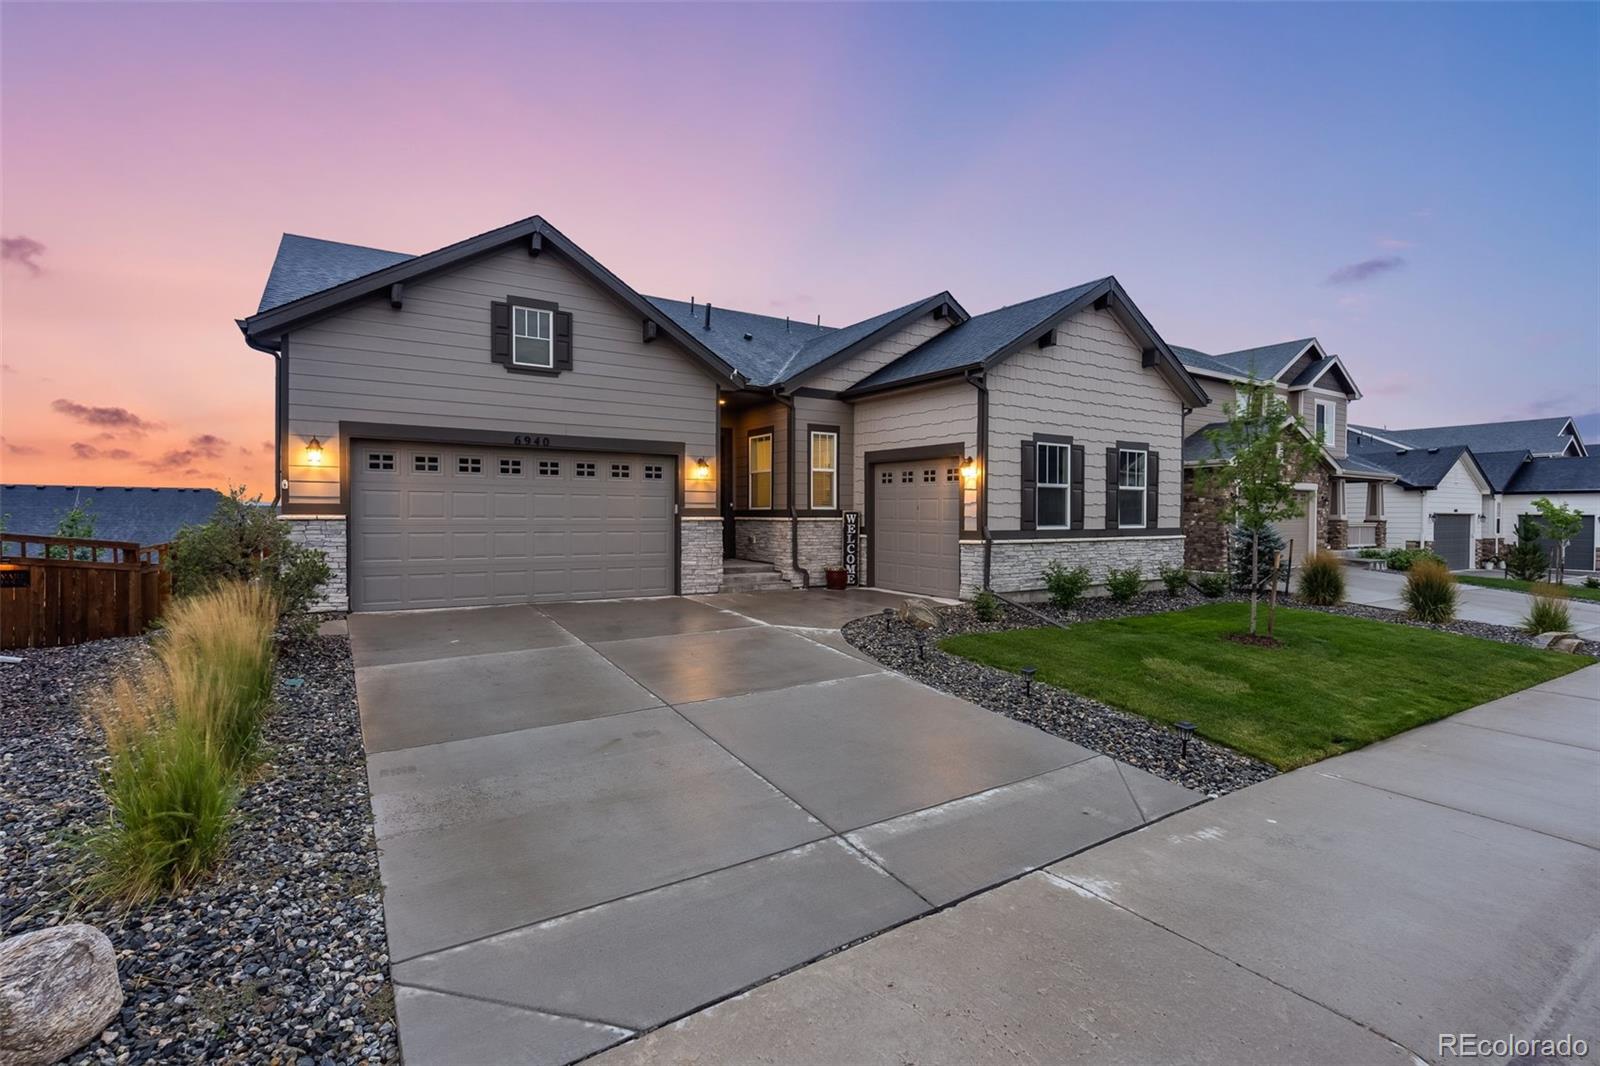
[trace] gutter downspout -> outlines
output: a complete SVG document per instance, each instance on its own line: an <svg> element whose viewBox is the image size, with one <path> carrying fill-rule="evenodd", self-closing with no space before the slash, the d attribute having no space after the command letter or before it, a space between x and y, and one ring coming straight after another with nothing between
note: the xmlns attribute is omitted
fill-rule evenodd
<svg viewBox="0 0 1600 1066"><path fill-rule="evenodd" d="M791 547L791 567L801 577L802 589L810 589L809 571L799 565L798 540L798 515L795 503L796 471L796 414L794 398L782 396L778 388L773 388L773 394L775 399L787 408L787 446L788 453L787 502L790 521Z"/></svg>
<svg viewBox="0 0 1600 1066"><path fill-rule="evenodd" d="M988 419L989 393L981 372L968 371L967 379L978 392L976 459L979 479L978 512L978 530L984 546L983 559L982 586L983 590L990 590L992 550L993 542L988 523L988 438L989 430Z"/></svg>
<svg viewBox="0 0 1600 1066"><path fill-rule="evenodd" d="M271 355L274 359L274 393L275 397L273 417L274 429L274 472L273 476L274 492L271 504L275 510L279 508L286 485L283 462L283 417L286 389L286 366L281 349L283 342L275 346L253 339L246 332L245 341L249 348ZM241 320L238 324L242 331L246 328Z"/></svg>

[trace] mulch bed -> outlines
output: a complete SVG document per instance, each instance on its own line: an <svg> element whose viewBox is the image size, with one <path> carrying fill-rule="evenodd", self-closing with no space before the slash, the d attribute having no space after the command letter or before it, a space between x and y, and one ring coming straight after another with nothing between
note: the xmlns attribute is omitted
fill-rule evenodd
<svg viewBox="0 0 1600 1066"><path fill-rule="evenodd" d="M76 1064L227 1061L305 1065L399 1061L374 839L348 639L329 637L286 644L279 658L278 706L266 728L269 764L243 794L229 854L213 877L174 897L124 910L82 900L74 893L80 870L74 839L106 815L96 776L104 756L103 741L83 722L78 709L85 692L146 653L143 639L106 640L68 648L21 651L22 664L0 666L0 935L11 935L76 920L104 930L117 950L125 1001L120 1015L98 1040L68 1060Z"/></svg>

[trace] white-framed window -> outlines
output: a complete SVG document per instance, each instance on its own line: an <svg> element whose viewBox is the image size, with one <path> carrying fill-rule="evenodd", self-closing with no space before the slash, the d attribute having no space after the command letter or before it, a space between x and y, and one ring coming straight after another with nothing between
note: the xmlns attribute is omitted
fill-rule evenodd
<svg viewBox="0 0 1600 1066"><path fill-rule="evenodd" d="M368 469L391 471L395 469L395 456L393 452L369 452L368 457Z"/></svg>
<svg viewBox="0 0 1600 1066"><path fill-rule="evenodd" d="M523 463L520 458L509 458L501 457L498 461L499 473L504 476L522 476Z"/></svg>
<svg viewBox="0 0 1600 1066"><path fill-rule="evenodd" d="M547 369L552 369L554 365L553 350L553 311L541 308L514 306L512 312L511 360L514 365Z"/></svg>
<svg viewBox="0 0 1600 1066"><path fill-rule="evenodd" d="M1036 443L1035 524L1039 529L1069 528L1071 519L1070 510L1071 444Z"/></svg>
<svg viewBox="0 0 1600 1066"><path fill-rule="evenodd" d="M1146 522L1147 468L1147 452L1143 450L1119 449L1118 459L1117 516L1118 527L1124 529L1143 528Z"/></svg>
<svg viewBox="0 0 1600 1066"><path fill-rule="evenodd" d="M645 480L664 480L664 466L655 464L646 464L643 469L643 476Z"/></svg>
<svg viewBox="0 0 1600 1066"><path fill-rule="evenodd" d="M436 473L440 471L440 456L436 454L419 454L413 455L413 471L421 473Z"/></svg>
<svg viewBox="0 0 1600 1066"><path fill-rule="evenodd" d="M560 476L561 470L559 461L551 460L540 460L538 463L538 475L542 477L551 477Z"/></svg>
<svg viewBox="0 0 1600 1066"><path fill-rule="evenodd" d="M751 436L748 441L749 469L749 508L759 510L770 510L772 506L772 451L773 439L770 433Z"/></svg>
<svg viewBox="0 0 1600 1066"><path fill-rule="evenodd" d="M574 462L574 476L581 478L593 478L597 476L596 469L596 464L593 462Z"/></svg>
<svg viewBox="0 0 1600 1066"><path fill-rule="evenodd" d="M837 434L829 431L814 431L810 433L811 507L816 510L832 510L838 507L836 492L837 482Z"/></svg>
<svg viewBox="0 0 1600 1066"><path fill-rule="evenodd" d="M892 470L885 469L880 472L880 483L885 485L892 484L894 480L894 475Z"/></svg>
<svg viewBox="0 0 1600 1066"><path fill-rule="evenodd" d="M1314 415L1314 430L1316 438L1324 444L1330 443L1336 428L1336 411L1333 403L1327 401L1317 400L1315 404Z"/></svg>
<svg viewBox="0 0 1600 1066"><path fill-rule="evenodd" d="M471 456L460 456L457 460L457 474L482 474L482 457Z"/></svg>
<svg viewBox="0 0 1600 1066"><path fill-rule="evenodd" d="M631 477L631 465L626 463L612 463L610 471L610 476L615 479L627 479Z"/></svg>

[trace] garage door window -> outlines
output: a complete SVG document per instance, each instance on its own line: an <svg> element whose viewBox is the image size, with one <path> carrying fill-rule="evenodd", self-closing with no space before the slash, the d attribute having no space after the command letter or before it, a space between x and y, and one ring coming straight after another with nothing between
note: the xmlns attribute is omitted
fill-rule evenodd
<svg viewBox="0 0 1600 1066"><path fill-rule="evenodd" d="M369 470L391 471L395 470L395 458L393 452L373 452L368 454L367 466Z"/></svg>
<svg viewBox="0 0 1600 1066"><path fill-rule="evenodd" d="M560 475L560 467L561 465L559 461L549 461L541 460L538 464L538 475L542 477L554 477Z"/></svg>
<svg viewBox="0 0 1600 1066"><path fill-rule="evenodd" d="M611 465L611 477L625 479L631 477L631 468L629 464L621 463L615 463Z"/></svg>
<svg viewBox="0 0 1600 1066"><path fill-rule="evenodd" d="M1070 467L1071 445L1039 443L1037 447L1036 504L1036 526L1041 529L1052 528L1057 529L1070 527L1069 503L1070 499Z"/></svg>
<svg viewBox="0 0 1600 1066"><path fill-rule="evenodd" d="M478 457L470 457L462 456L457 459L457 473L464 474L482 474L482 459Z"/></svg>
<svg viewBox="0 0 1600 1066"><path fill-rule="evenodd" d="M418 454L413 456L413 471L420 473L436 473L440 471L440 457L436 454Z"/></svg>
<svg viewBox="0 0 1600 1066"><path fill-rule="evenodd" d="M645 480L664 480L664 466L653 464L646 464L643 469L644 471L643 475Z"/></svg>
<svg viewBox="0 0 1600 1066"><path fill-rule="evenodd" d="M817 510L832 510L837 507L836 492L837 468L837 434L830 432L812 432L810 436L811 444L811 507Z"/></svg>
<svg viewBox="0 0 1600 1066"><path fill-rule="evenodd" d="M751 509L770 510L772 506L772 435L762 434L749 438L749 501Z"/></svg>
<svg viewBox="0 0 1600 1066"><path fill-rule="evenodd" d="M499 458L499 474L506 476L521 476L523 464L521 459L511 458Z"/></svg>

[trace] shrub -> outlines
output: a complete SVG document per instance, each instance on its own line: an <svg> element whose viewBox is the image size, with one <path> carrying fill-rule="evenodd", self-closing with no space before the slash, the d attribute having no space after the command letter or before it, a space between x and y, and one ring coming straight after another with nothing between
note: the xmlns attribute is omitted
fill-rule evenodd
<svg viewBox="0 0 1600 1066"><path fill-rule="evenodd" d="M1535 584L1530 591L1532 599L1528 613L1521 624L1524 631L1530 634L1568 631L1571 627L1570 613L1567 602L1568 594L1564 586L1541 582Z"/></svg>
<svg viewBox="0 0 1600 1066"><path fill-rule="evenodd" d="M1373 560L1385 558L1386 554L1385 549L1374 547L1366 547L1359 549L1358 554L1358 558Z"/></svg>
<svg viewBox="0 0 1600 1066"><path fill-rule="evenodd" d="M1396 548L1389 550L1386 556L1387 565L1389 569L1402 572L1409 571L1418 561L1425 561L1436 562L1443 567L1444 559L1429 549L1419 548Z"/></svg>
<svg viewBox="0 0 1600 1066"><path fill-rule="evenodd" d="M1106 587L1111 599L1120 604L1126 604L1144 589L1144 578L1140 567L1131 567L1124 569L1112 568L1107 572Z"/></svg>
<svg viewBox="0 0 1600 1066"><path fill-rule="evenodd" d="M994 622L999 620L1002 614L1000 600L989 590L985 589L978 592L973 601L973 610L978 619L983 622Z"/></svg>
<svg viewBox="0 0 1600 1066"><path fill-rule="evenodd" d="M1594 589L1600 589L1600 577L1590 576L1584 578L1583 584L1585 588Z"/></svg>
<svg viewBox="0 0 1600 1066"><path fill-rule="evenodd" d="M220 500L211 519L203 525L183 528L173 540L172 568L174 594L179 597L198 595L229 581L264 582L273 594L280 611L296 631L303 633L311 629L307 611L331 573L323 553L292 542L286 525L259 498L247 499L239 488Z"/></svg>
<svg viewBox="0 0 1600 1066"><path fill-rule="evenodd" d="M1059 561L1052 561L1043 571L1044 581L1052 603L1058 608L1067 609L1075 605L1090 585L1090 575L1088 569L1082 566L1066 569Z"/></svg>
<svg viewBox="0 0 1600 1066"><path fill-rule="evenodd" d="M1180 567L1171 568L1163 567L1160 572L1160 577L1169 596L1176 597L1182 594L1189 584L1190 580L1190 575L1187 569Z"/></svg>
<svg viewBox="0 0 1600 1066"><path fill-rule="evenodd" d="M1309 604L1317 606L1330 606L1339 603L1344 598L1345 582L1342 559L1331 551L1318 551L1308 557L1300 567L1298 583L1299 596Z"/></svg>
<svg viewBox="0 0 1600 1066"><path fill-rule="evenodd" d="M1275 570L1272 565L1274 554L1286 551L1284 541L1273 527L1267 526L1258 533L1259 548L1256 581L1257 591L1265 591L1278 579L1282 578L1282 569ZM1235 527L1231 539L1230 562L1234 588L1245 591L1250 590L1252 569L1251 532L1243 527Z"/></svg>
<svg viewBox="0 0 1600 1066"><path fill-rule="evenodd" d="M1210 598L1216 598L1225 594L1229 588L1229 580L1227 575L1219 573L1207 573L1199 576L1196 580L1196 586L1203 595Z"/></svg>
<svg viewBox="0 0 1600 1066"><path fill-rule="evenodd" d="M1416 620L1436 624L1448 622L1454 618L1457 598L1457 584L1454 577L1443 564L1432 559L1419 559L1409 567L1402 597L1407 606L1407 613Z"/></svg>
<svg viewBox="0 0 1600 1066"><path fill-rule="evenodd" d="M156 655L164 669L175 715L201 721L230 770L243 770L254 762L263 721L270 705L275 654L273 634L277 613L272 595L260 585L228 582L207 593L175 602L164 618L164 630L155 643Z"/></svg>
<svg viewBox="0 0 1600 1066"><path fill-rule="evenodd" d="M110 760L101 777L110 811L109 821L89 834L85 845L98 863L88 882L92 892L136 902L180 887L212 867L224 852L239 788L218 751L204 716L173 713L170 688L160 663L151 662L138 676L118 679L91 704L91 714L104 730Z"/></svg>
<svg viewBox="0 0 1600 1066"><path fill-rule="evenodd" d="M1505 558L1507 576L1517 580L1539 581L1545 578L1551 562L1539 543L1536 529L1531 522L1525 521L1519 524L1517 541L1508 551Z"/></svg>

